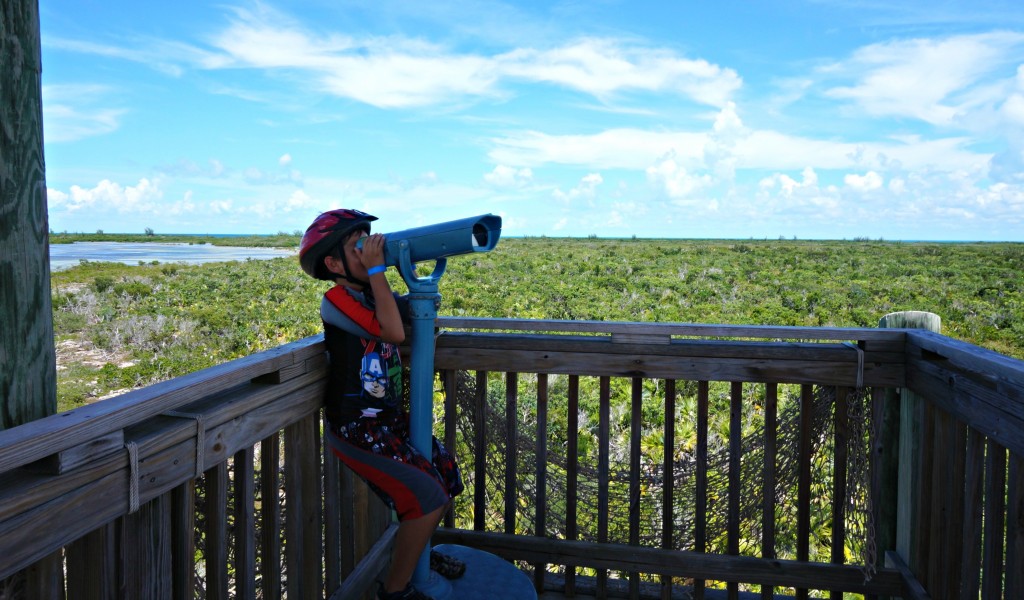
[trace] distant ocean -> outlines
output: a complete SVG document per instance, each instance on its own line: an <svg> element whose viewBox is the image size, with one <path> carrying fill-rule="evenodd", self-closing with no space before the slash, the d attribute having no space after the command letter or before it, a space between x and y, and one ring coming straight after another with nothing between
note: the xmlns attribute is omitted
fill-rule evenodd
<svg viewBox="0 0 1024 600"><path fill-rule="evenodd" d="M273 248L216 246L208 244L108 242L77 242L69 244L53 244L49 246L51 272L79 265L82 260L101 262L116 262L129 265L151 262L197 264L209 262L241 261L249 259L262 260L295 255L293 250Z"/></svg>

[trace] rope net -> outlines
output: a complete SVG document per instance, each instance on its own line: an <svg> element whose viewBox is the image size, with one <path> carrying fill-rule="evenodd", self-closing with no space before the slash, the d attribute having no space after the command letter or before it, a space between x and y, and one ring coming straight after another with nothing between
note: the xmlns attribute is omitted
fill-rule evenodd
<svg viewBox="0 0 1024 600"><path fill-rule="evenodd" d="M739 511L739 555L797 559L799 455L801 423L799 386L779 386L776 436L775 479L774 557L762 552L763 531L765 426L752 420L741 440ZM484 407L485 445L482 453L475 447L478 395L475 377L460 371L456 377L458 455L468 491L455 500L460 527L473 527L474 457L485 456L486 530L505 531L505 486L508 439L505 386L488 385ZM679 550L699 550L695 543L698 457L695 440L675 438L671 471L667 474L662 459L642 458L639 476L640 546L667 547ZM869 474L870 396L863 390L852 390L847 399L847 447L846 494L842 500L844 533L843 563L862 565L868 578L874 561L868 488ZM815 387L809 414L811 450L809 561L832 562L832 527L836 442L836 388ZM515 453L515 533L533 536L538 492L536 468L537 420L535 377L517 382ZM629 398L622 403L610 402L607 541L619 543L630 542L630 489ZM713 424L708 434L704 552L728 554L730 438ZM565 431L548 427L545 486L548 507L543 535L566 540L570 523L566 516L569 464ZM577 540L598 541L600 487L597 451L592 447L578 452L576 536ZM671 533L666 537L662 522L667 476L673 483ZM698 419L685 411L696 402L679 401L674 419ZM557 382L551 384L549 422L555 420L557 399ZM665 436L661 424L643 430L644 441ZM595 419L582 413L579 420L582 437ZM683 400L692 390L676 391L677 400ZM652 399L663 404L663 395Z"/></svg>

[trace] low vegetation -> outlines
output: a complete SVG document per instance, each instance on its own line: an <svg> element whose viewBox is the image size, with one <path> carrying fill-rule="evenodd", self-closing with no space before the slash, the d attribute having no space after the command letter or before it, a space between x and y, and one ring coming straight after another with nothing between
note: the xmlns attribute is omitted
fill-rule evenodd
<svg viewBox="0 0 1024 600"><path fill-rule="evenodd" d="M887 312L921 309L941 315L945 334L1018 358L1024 358L1024 297L1020 273L1024 272L1024 244L947 244L876 242L633 240L508 238L491 253L453 257L441 282L442 315L535 318L856 327L874 327ZM293 258L189 266L172 264L130 266L90 262L51 275L55 326L59 358L59 410L65 410L118 390L142 386L320 332L318 301L327 284L305 277ZM388 272L397 291L405 288L394 270ZM292 235L280 246L293 247L298 239Z"/></svg>

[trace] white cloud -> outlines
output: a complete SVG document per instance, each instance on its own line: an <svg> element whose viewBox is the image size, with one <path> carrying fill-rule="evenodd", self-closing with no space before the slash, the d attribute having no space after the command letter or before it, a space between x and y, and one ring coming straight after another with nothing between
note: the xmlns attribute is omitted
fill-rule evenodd
<svg viewBox="0 0 1024 600"><path fill-rule="evenodd" d="M290 154L286 153L281 156L278 160L279 165L283 166L287 166L292 162L292 158Z"/></svg>
<svg viewBox="0 0 1024 600"><path fill-rule="evenodd" d="M249 68L301 73L300 81L315 81L319 91L382 108L405 108L456 103L480 97L505 95L501 84L519 81L542 82L571 89L603 99L620 92L637 91L668 93L712 106L723 106L743 84L736 71L701 60L681 57L669 49L642 46L607 38L586 38L549 48L519 48L491 55L460 52L439 44L400 36L359 37L339 34L314 34L287 16L262 5L254 11L237 9L229 26L210 40L221 54L190 52L198 67L210 69Z"/></svg>
<svg viewBox="0 0 1024 600"><path fill-rule="evenodd" d="M784 173L776 173L769 177L762 179L759 183L759 188L763 190L770 190L778 187L782 197L791 197L795 194L803 190L808 190L817 191L818 187L818 176L812 167L806 167L802 172L802 180L798 182Z"/></svg>
<svg viewBox="0 0 1024 600"><path fill-rule="evenodd" d="M597 189L603 182L603 177L598 173L590 173L583 177L577 185L566 193L559 189L554 190L553 194L554 198L567 204L572 204L580 200L593 201L597 194Z"/></svg>
<svg viewBox="0 0 1024 600"><path fill-rule="evenodd" d="M682 166L677 163L674 156L670 154L657 164L646 168L647 179L671 199L676 200L690 197L712 185L712 178L707 174L701 174L689 172Z"/></svg>
<svg viewBox="0 0 1024 600"><path fill-rule="evenodd" d="M504 165L496 165L492 171L484 175L484 180L489 184L496 187L522 187L529 184L533 178L533 174L531 168L522 168L518 169Z"/></svg>
<svg viewBox="0 0 1024 600"><path fill-rule="evenodd" d="M847 174L844 178L844 183L850 188L859 192L867 192L881 189L884 183L883 178L877 173L873 171L869 171L863 175L853 174Z"/></svg>
<svg viewBox="0 0 1024 600"><path fill-rule="evenodd" d="M702 133L649 131L636 129L611 129L590 135L555 135L534 131L522 132L491 140L494 146L487 155L498 163L534 166L549 164L578 165L594 169L623 168L642 170L666 154L674 153L678 160L700 162L707 135Z"/></svg>
<svg viewBox="0 0 1024 600"><path fill-rule="evenodd" d="M159 180L143 178L134 186L125 186L106 179L101 181L93 188L84 188L73 184L67 193L57 190L48 190L49 209L73 212L82 210L125 213L154 212L163 196Z"/></svg>
<svg viewBox="0 0 1024 600"><path fill-rule="evenodd" d="M965 101L961 95L1014 57L1016 48L1024 44L1024 33L996 32L934 39L900 40L866 46L856 51L848 62L833 67L831 71L853 74L857 81L852 85L835 87L825 92L830 97L854 101L869 114L879 116L911 117L936 125L950 125L961 119Z"/></svg>
<svg viewBox="0 0 1024 600"><path fill-rule="evenodd" d="M44 126L44 135L46 143L70 142L115 131L120 127L122 117L127 111L123 109L106 107L98 105L108 102L108 98L114 95L115 90L107 86L80 84L69 84L65 85L42 85L42 95Z"/></svg>
<svg viewBox="0 0 1024 600"><path fill-rule="evenodd" d="M587 38L550 50L519 49L498 57L496 61L504 74L534 81L543 81L580 90L599 98L605 98L614 93L636 90L674 93L708 105L723 106L741 86L743 82L736 72L705 61L682 58L667 50L661 49L630 46L611 39Z"/></svg>

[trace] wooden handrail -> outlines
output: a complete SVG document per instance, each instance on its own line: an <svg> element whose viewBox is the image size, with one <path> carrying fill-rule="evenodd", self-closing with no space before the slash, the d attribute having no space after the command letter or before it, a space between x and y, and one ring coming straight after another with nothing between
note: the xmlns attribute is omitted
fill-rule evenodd
<svg viewBox="0 0 1024 600"><path fill-rule="evenodd" d="M435 362L449 392L454 391L455 371L476 372L475 412L501 396L514 408L503 419L512 436L502 459L507 466L517 461L517 436L534 435L535 459L506 472L505 485L513 488L504 509L472 497L477 531L441 530L438 540L474 545L509 558L541 566L534 581L544 586L544 564L568 568L566 582L571 582L573 564L597 569L597 592L605 589L608 568L629 572L633 593L640 573L690 578L699 586L706 580L894 595L943 596L960 585L1013 595L1024 587L1024 534L1013 527L1024 499L1024 363L929 331L916 330L510 320L447 317L438 319ZM802 408L810 406L816 388L830 387L842 412L829 424L837 441L849 434L844 401L858 384L873 389L873 410L898 388L913 389L923 400L919 415L924 441L895 458L922 492L909 509L923 528L912 557L889 555L891 567L880 566L868 584L856 582L861 567L843 564L841 540L831 540L831 564L806 562L808 510L801 508L795 549L776 559L772 541L765 542L762 558L735 555L739 459L733 462L730 484L716 492L718 502L729 502L728 553L712 556L707 522L694 522L694 532L674 532L663 545L696 534L695 552L641 546L635 532L612 545L579 540L575 520L565 531L578 539L553 540L544 529L551 505L579 514L576 498L570 502L545 489L536 490L537 514L519 515L514 493L521 477L543 481L552 475L547 462L561 451L545 446L555 384L559 376L568 374L567 410L578 412L581 377L600 380L600 443L608 443L610 381L620 377L633 385L628 464L608 466L608 450L603 448L592 485L608 493L610 468L628 470L630 499L640 493L640 418L644 379L659 380L657 390L696 389L695 420L707 429L708 383L738 412L750 385L761 386L773 420L782 385L797 385ZM337 499L339 484L315 449L326 369L322 336L312 337L0 433L0 577L51 555L63 545L77 548L67 556L83 557L81 541L92 536L113 544L107 526L118 519L156 523L174 495L176 515L187 517L194 477L203 470L223 499L229 460L239 461L237 490L251 490L253 446L272 442L283 428L291 455L280 457L291 515L283 533L290 540L288 595L317 594L321 556L306 561L294 552L326 556L327 595L363 589L383 565L393 535L359 521L344 526L335 520L368 496L366 490ZM787 482L809 503L809 455L821 441L801 431L800 481ZM845 481L831 485L832 531L842 538ZM223 591L227 582L226 547L217 545L209 582ZM367 538L379 543L362 558L323 540ZM62 470L38 471L41 460L75 451L77 459ZM471 495L484 495L485 457L475 457ZM783 449L771 447L761 468L767 486L776 487L771 465ZM609 514L597 514L598 542L623 535L609 530ZM157 508L141 517L129 514L132 493ZM871 458L835 453L833 469L841 476L851 462ZM697 506L708 499L708 472L697 470ZM252 548L239 548L239 573L253 573ZM662 499L664 527L673 527L672 488ZM456 441L454 422L447 415L461 409L450 399L446 407L446 440ZM581 464L567 460L564 473L574 491ZM214 541L224 543L224 510L207 515L218 521ZM521 410L536 411L536 427L515 422ZM486 390L488 379L505 373L505 391ZM480 448L488 443L482 431L460 432ZM323 515L315 497L322 484L331 498ZM772 519L776 508L768 498L756 514ZM708 460L706 433L693 452ZM186 561L196 554L184 545L173 550ZM629 527L639 527L639 511L631 504ZM507 533L481 530L494 518ZM943 523L949 514L960 533L953 535ZM263 544L281 539L273 525ZM473 428L483 428L482 414L469 418ZM507 535L531 527L537 530L532 536ZM737 454L739 441L730 433L728 447ZM678 403L665 401L665 410L676 413ZM132 444L136 465L121 444ZM263 494L279 490L273 478ZM741 427L733 414L729 431ZM254 520L251 508L239 518ZM569 427L580 427L570 414Z"/></svg>

